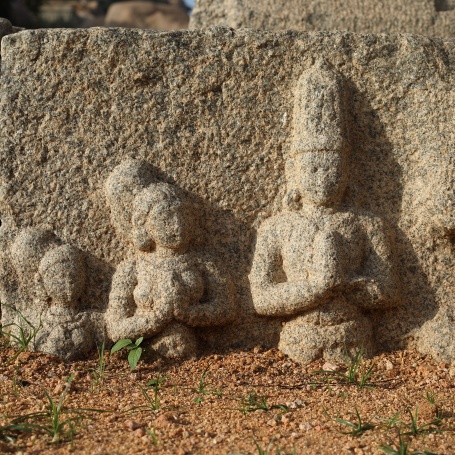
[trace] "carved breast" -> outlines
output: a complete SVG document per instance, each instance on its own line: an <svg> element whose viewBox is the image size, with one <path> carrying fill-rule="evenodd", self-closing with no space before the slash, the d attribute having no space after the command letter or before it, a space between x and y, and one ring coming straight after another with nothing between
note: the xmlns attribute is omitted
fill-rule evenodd
<svg viewBox="0 0 455 455"><path fill-rule="evenodd" d="M138 283L133 293L138 312L148 312L156 301L167 302L170 304L178 304L180 300L186 300L190 303L197 303L203 295L204 285L203 277L196 264L183 257L168 259L150 259L141 261L138 268Z"/></svg>
<svg viewBox="0 0 455 455"><path fill-rule="evenodd" d="M355 214L347 212L340 212L315 219L304 216L293 217L289 219L282 236L282 267L288 281L300 281L310 279L319 273L321 268L333 267L334 273L345 277L354 275L361 266L366 247L365 236L361 224Z"/></svg>

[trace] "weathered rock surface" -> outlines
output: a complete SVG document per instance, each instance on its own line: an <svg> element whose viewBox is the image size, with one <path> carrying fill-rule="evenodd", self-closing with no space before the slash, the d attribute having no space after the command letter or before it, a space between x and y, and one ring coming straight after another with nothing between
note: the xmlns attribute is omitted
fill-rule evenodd
<svg viewBox="0 0 455 455"><path fill-rule="evenodd" d="M77 308L64 316L69 326L83 313L96 325L101 313L113 338L125 335L114 322L118 310L120 322L161 300L168 323L150 333L150 344L166 356L193 354L200 339L215 348L234 346L277 346L282 328L290 341L295 334L308 332L308 326L292 322L309 316L303 311L258 315L255 292L248 279L255 255L260 253L261 232L282 216L283 222L272 238L278 243L293 233L291 219L300 213L299 201L292 190L293 182L309 178L307 161L289 170L288 159L299 140L302 147L339 147L345 137L350 147L342 166L347 175L339 220L315 241L313 258L306 258L304 242L295 244L307 261L316 261L323 274L317 279L331 281L330 269L339 270L341 262L327 251L351 250L359 261L350 268L361 279L377 277L383 259L376 245L387 239L386 267L393 267L401 297L383 299L391 304L369 309L342 292L339 302L326 316L343 320L344 305L355 305L359 316L345 323L346 334L357 330L373 338L375 350L410 346L447 360L455 359L452 312L454 307L454 256L455 42L415 36L358 35L339 32L315 33L235 31L221 27L204 31L161 33L140 30L110 29L25 31L2 38L0 170L0 272L3 321L13 318L5 303L21 310L41 301L43 316L52 307ZM342 81L344 124L340 137L334 128L329 142L301 137L313 128L311 120L299 122L296 104L302 77L321 59ZM16 259L24 234L37 231L57 240L26 254L32 259L20 262ZM177 248L171 259L162 260L157 254L171 227L188 240L186 249ZM58 272L65 276L63 288L47 285L44 277L52 264L68 264ZM78 283L66 257L77 256L86 281ZM80 338L72 339L47 329L47 339L63 339L74 347ZM153 202L157 188L167 188L168 202ZM177 302L193 310L197 317L182 316ZM284 283L295 278L284 274L274 279ZM147 228L136 236L134 226ZM350 231L362 244L349 240ZM216 302L211 311L204 305Z"/></svg>
<svg viewBox="0 0 455 455"><path fill-rule="evenodd" d="M227 0L198 0L190 19L190 28L197 29L223 25L235 28L249 28L265 30L282 30L289 29L302 31L345 30L358 33L411 33L439 37L455 37L455 2L451 0L381 0L372 2L368 0L347 0L341 3L336 0Z"/></svg>

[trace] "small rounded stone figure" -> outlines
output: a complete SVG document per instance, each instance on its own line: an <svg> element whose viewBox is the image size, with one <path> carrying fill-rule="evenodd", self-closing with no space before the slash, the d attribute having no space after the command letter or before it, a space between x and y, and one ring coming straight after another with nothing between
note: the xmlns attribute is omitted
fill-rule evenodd
<svg viewBox="0 0 455 455"><path fill-rule="evenodd" d="M94 348L94 331L90 313L81 311L81 303L86 283L86 271L82 252L72 246L65 244L51 232L33 228L29 228L20 232L11 247L11 256L13 264L19 279L20 286L31 298L26 300L34 303L27 308L18 308L16 324L22 324L24 316L37 331L34 341L34 349L68 359L84 356ZM28 331L31 327L25 327Z"/></svg>
<svg viewBox="0 0 455 455"><path fill-rule="evenodd" d="M321 66L316 66L300 78L294 112L294 139L292 151L286 163L288 190L287 202L291 209L267 220L260 226L250 278L254 306L258 314L288 318L281 331L279 349L300 363L308 363L320 357L336 361L344 360L346 355L363 347L368 355L374 351L374 341L371 312L395 303L397 294L388 242L382 223L378 218L357 213L341 204L347 184L348 147L345 140L340 78L335 73Z"/></svg>
<svg viewBox="0 0 455 455"><path fill-rule="evenodd" d="M106 190L111 206L122 196L118 190L118 181L126 181L129 175L133 183L128 191L136 194L131 202L132 241L137 251L134 259L125 261L119 265L113 279L106 319L107 330L112 340L143 337L150 339L151 347L160 354L167 357L185 357L195 354L197 347L197 338L192 328L229 323L234 318L233 296L228 283L210 261L203 260L190 249L195 231L195 218L192 208L180 195L174 186L162 182L152 183L142 189L134 191L134 182L138 182L136 175L141 166L135 166L133 160L128 160L116 168L107 183Z"/></svg>

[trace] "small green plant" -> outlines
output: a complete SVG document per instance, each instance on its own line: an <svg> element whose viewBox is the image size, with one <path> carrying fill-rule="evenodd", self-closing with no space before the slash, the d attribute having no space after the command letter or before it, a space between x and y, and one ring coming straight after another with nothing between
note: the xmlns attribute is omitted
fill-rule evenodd
<svg viewBox="0 0 455 455"><path fill-rule="evenodd" d="M103 340L101 347L97 347L98 358L98 362L97 366L93 371L93 377L96 384L98 384L103 381L105 374L106 367L105 358L105 341Z"/></svg>
<svg viewBox="0 0 455 455"><path fill-rule="evenodd" d="M408 407L407 411L410 416L411 420L409 427L409 431L403 434L407 435L411 435L415 436L419 434L427 434L431 432L435 432L440 431L437 427L441 425L442 421L442 417L438 416L430 422L419 426L418 421L418 406L416 406L414 414L412 412Z"/></svg>
<svg viewBox="0 0 455 455"><path fill-rule="evenodd" d="M341 432L344 434L349 434L355 436L359 436L366 431L374 429L376 426L368 422L363 422L357 408L355 408L355 412L357 420L357 422L352 422L340 418L334 419L336 423L347 426L351 428L351 430L347 432Z"/></svg>
<svg viewBox="0 0 455 455"><path fill-rule="evenodd" d="M394 427L396 427L403 422L399 419L399 418L401 414L402 413L398 412L391 418L387 419L380 418L380 420L384 421L386 423L386 427L388 430Z"/></svg>
<svg viewBox="0 0 455 455"><path fill-rule="evenodd" d="M159 391L162 383L164 382L166 378L164 377L159 377L149 381L147 384L148 387L152 388L154 393L154 396L153 401L150 397L145 389L142 389L142 392L151 409L154 410L158 410L159 408Z"/></svg>
<svg viewBox="0 0 455 455"><path fill-rule="evenodd" d="M151 438L153 445L157 446L158 442L158 438L157 437L155 428L152 428L151 430L148 428L146 428L145 431L147 435Z"/></svg>
<svg viewBox="0 0 455 455"><path fill-rule="evenodd" d="M331 381L340 381L349 384L355 385L360 388L372 388L371 379L372 379L374 364L367 368L362 365L364 355L365 351L363 345L355 352L354 356L347 356L348 360L347 365L347 371L343 372L319 370L314 372L316 374L321 374L325 376L328 383Z"/></svg>
<svg viewBox="0 0 455 455"><path fill-rule="evenodd" d="M141 357L143 349L140 346L143 340L143 337L139 337L133 344L133 341L129 339L124 339L120 340L113 346L111 350L111 354L112 354L120 350L125 348L130 351L128 356L128 360L131 370L137 369L137 365Z"/></svg>
<svg viewBox="0 0 455 455"><path fill-rule="evenodd" d="M56 443L68 439L72 441L75 434L77 424L83 420L88 418L85 412L107 412L102 410L81 408L75 409L64 409L64 402L74 376L74 374L67 379L65 387L59 399L58 403L54 401L48 392L44 391L47 401L47 410L28 414L14 418L9 426L9 431L43 432L49 435L52 439L51 443Z"/></svg>
<svg viewBox="0 0 455 455"><path fill-rule="evenodd" d="M361 388L364 387L371 387L367 383L371 380L372 372L374 367L374 363L368 368L363 368L362 363L364 354L364 350L363 345L355 354L348 364L348 370L346 376L348 382L356 385Z"/></svg>
<svg viewBox="0 0 455 455"><path fill-rule="evenodd" d="M209 364L205 369L203 372L199 381L199 386L197 392L200 394L207 394L211 393L207 390L206 380L206 377L211 366L211 364Z"/></svg>
<svg viewBox="0 0 455 455"><path fill-rule="evenodd" d="M429 403L435 405L436 399L436 395L435 393L430 391L426 391L426 398Z"/></svg>
<svg viewBox="0 0 455 455"><path fill-rule="evenodd" d="M198 388L193 390L199 395L192 400L197 404L201 404L204 400L204 395L211 395L222 396L222 390L208 390L207 377L211 364L209 364L205 369L202 374L199 381Z"/></svg>
<svg viewBox="0 0 455 455"><path fill-rule="evenodd" d="M387 454L394 455L438 455L432 452L426 451L416 451L410 452L409 448L409 444L405 442L402 434L398 430L398 442L391 441L391 445L382 445L377 448Z"/></svg>
<svg viewBox="0 0 455 455"><path fill-rule="evenodd" d="M267 396L261 396L255 393L253 393L248 395L247 399L242 401L241 404L242 406L240 410L245 415L249 412L254 412L260 410L264 411L268 411L274 409L278 409L286 413L288 409L286 405L281 404L271 405L271 406L267 404Z"/></svg>
<svg viewBox="0 0 455 455"><path fill-rule="evenodd" d="M12 358L8 360L7 364L14 362L22 352L26 352L31 342L35 340L37 334L42 327L41 319L37 328L30 321L25 318L19 310L7 304L1 304L5 307L16 313L21 323L13 322L0 327L0 335L4 336L6 340L19 348L16 354ZM14 330L4 330L11 327Z"/></svg>
<svg viewBox="0 0 455 455"><path fill-rule="evenodd" d="M142 387L140 387L143 396L147 404L139 406L135 406L128 411L137 411L135 410L144 411L153 411L158 410L160 405L159 398L159 391L161 387L161 384L165 381L166 377L159 377L149 381L147 384L147 387L152 389L154 393L153 399L149 394L148 390Z"/></svg>

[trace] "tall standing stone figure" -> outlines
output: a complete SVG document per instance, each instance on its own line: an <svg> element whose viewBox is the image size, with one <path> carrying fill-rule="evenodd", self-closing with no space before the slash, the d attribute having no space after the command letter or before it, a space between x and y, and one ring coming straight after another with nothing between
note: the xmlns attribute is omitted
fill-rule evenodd
<svg viewBox="0 0 455 455"><path fill-rule="evenodd" d="M300 76L295 94L293 119L294 129L291 149L286 161L287 194L286 199L288 209L266 220L259 228L250 279L253 302L256 310L261 315L287 318L280 335L279 349L297 362L308 363L319 357L335 361L344 359L347 351L352 353L363 347L367 354L374 352L374 312L397 303L398 295L390 248L390 241L381 220L368 214L359 213L342 203L348 180L347 173L350 147L347 135L347 124L341 77L324 63L318 63Z"/></svg>

